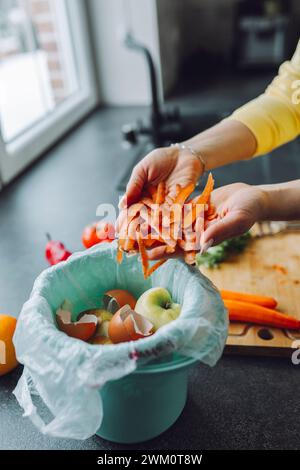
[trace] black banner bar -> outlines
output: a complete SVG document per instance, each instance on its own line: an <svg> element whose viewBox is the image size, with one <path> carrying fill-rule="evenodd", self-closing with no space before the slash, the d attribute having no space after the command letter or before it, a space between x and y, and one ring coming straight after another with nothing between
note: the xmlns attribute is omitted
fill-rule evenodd
<svg viewBox="0 0 300 470"><path fill-rule="evenodd" d="M293 453L288 451L284 452L268 451L217 451L173 450L151 451L147 450L143 451L126 450L122 451L111 451L106 451L0 451L0 456L1 464L16 464L20 468L26 468L29 464L31 469L36 468L40 469L44 466L66 466L66 468L119 468L123 469L146 468L155 465L171 466L178 465L185 467L211 468L218 465L221 469L229 464L231 469L235 468L241 469L245 465L261 465L265 459L268 467L274 463L274 465L286 464L286 453Z"/></svg>

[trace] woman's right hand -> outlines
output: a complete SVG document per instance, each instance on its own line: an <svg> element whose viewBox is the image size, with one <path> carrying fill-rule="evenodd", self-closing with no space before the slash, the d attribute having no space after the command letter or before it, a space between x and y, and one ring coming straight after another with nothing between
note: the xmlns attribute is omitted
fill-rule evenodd
<svg viewBox="0 0 300 470"><path fill-rule="evenodd" d="M184 187L191 183L196 184L203 171L203 165L196 155L195 155L187 149L181 149L175 146L173 147L165 147L156 149L151 152L138 163L134 168L127 186L126 192L120 203L120 208L125 208L138 201L141 196L143 189L149 185L153 185L157 186L159 182L164 181L166 184L167 191L172 197L176 192L176 183Z"/></svg>

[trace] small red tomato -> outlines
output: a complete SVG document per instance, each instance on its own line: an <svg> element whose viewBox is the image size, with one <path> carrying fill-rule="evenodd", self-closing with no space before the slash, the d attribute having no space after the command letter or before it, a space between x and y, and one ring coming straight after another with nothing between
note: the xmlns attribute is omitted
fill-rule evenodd
<svg viewBox="0 0 300 470"><path fill-rule="evenodd" d="M114 225L108 222L98 221L86 227L83 232L82 237L82 242L85 248L89 248L99 243L104 242L112 242L115 238L115 230Z"/></svg>
<svg viewBox="0 0 300 470"><path fill-rule="evenodd" d="M50 265L55 265L59 263L60 262L65 261L73 254L67 250L64 245L64 244L59 241L54 241L52 240L50 235L48 233L46 234L48 241L45 250L45 256Z"/></svg>

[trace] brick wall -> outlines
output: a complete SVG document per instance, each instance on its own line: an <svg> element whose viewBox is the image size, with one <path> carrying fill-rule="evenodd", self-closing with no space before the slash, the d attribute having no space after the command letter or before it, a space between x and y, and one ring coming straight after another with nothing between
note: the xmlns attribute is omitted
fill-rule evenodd
<svg viewBox="0 0 300 470"><path fill-rule="evenodd" d="M52 91L55 102L59 102L68 95L68 77L60 40L58 28L58 23L54 7L54 0L6 0L6 11L10 11L14 8L29 12L31 23L33 24L35 37L38 48L43 50L47 55L47 62ZM23 35L22 26L10 26L7 37L1 37L0 52L0 60L25 52L29 51L29 41L24 40L19 38ZM25 42L25 51L21 47Z"/></svg>
<svg viewBox="0 0 300 470"><path fill-rule="evenodd" d="M32 21L35 27L37 37L39 45L47 54L47 60L50 79L55 101L58 102L65 98L67 93L66 72L62 55L60 48L57 24L57 20L55 16L55 11L53 7L53 0L27 0L31 14Z"/></svg>

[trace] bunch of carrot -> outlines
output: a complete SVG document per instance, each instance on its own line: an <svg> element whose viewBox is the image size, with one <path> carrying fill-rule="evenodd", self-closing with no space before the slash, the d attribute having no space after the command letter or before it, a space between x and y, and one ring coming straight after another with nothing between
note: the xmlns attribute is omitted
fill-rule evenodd
<svg viewBox="0 0 300 470"><path fill-rule="evenodd" d="M122 214L119 232L118 251L117 258L118 262L122 263L123 252L130 253L140 253L144 275L145 279L166 261L162 259L150 267L147 250L157 247L163 247L162 254L168 256L174 254L176 250L181 250L185 260L189 264L194 264L196 254L200 247L200 238L206 220L211 220L216 216L214 207L210 202L210 196L214 186L213 176L209 174L203 193L189 200L196 186L192 183L183 188L176 184L176 192L172 197L163 181L157 187L149 186L144 192L140 201L132 205Z"/></svg>
<svg viewBox="0 0 300 470"><path fill-rule="evenodd" d="M229 314L230 321L246 322L280 328L293 329L300 329L300 320L290 315L275 310L277 302L274 298L270 297L234 292L225 290L221 290L221 295Z"/></svg>

